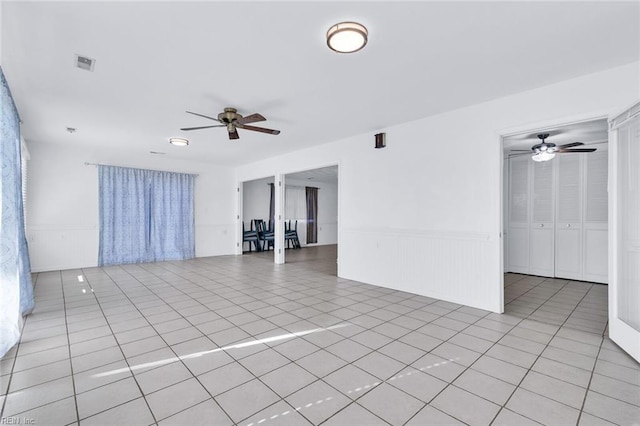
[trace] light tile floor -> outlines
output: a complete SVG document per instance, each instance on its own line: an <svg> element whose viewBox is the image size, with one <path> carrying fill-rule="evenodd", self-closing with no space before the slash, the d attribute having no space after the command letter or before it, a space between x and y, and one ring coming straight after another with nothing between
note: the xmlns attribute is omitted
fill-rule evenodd
<svg viewBox="0 0 640 426"><path fill-rule="evenodd" d="M335 277L335 246L288 251L289 264L273 265L271 253L42 273L36 274L36 310L26 321L21 343L0 361L0 396L2 423L65 424L152 425L238 424L251 426L279 424L373 425L476 424L513 425L544 424L551 425L640 424L640 367L607 338L607 286L513 274L505 275L506 311L503 315Z"/></svg>

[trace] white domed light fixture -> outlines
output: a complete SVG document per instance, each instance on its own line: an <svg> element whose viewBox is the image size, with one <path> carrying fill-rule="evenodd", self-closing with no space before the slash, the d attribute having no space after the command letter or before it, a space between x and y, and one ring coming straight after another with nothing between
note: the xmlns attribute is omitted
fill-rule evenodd
<svg viewBox="0 0 640 426"><path fill-rule="evenodd" d="M169 139L169 142L173 145L182 147L187 146L189 145L189 141L187 139L183 138L180 138L174 137Z"/></svg>
<svg viewBox="0 0 640 426"><path fill-rule="evenodd" d="M326 34L328 47L334 51L341 53L351 53L359 51L367 44L368 38L368 30L361 24L354 22L341 22L331 27Z"/></svg>
<svg viewBox="0 0 640 426"><path fill-rule="evenodd" d="M542 151L536 153L532 156L532 160L537 162L541 162L548 161L554 158L556 154L552 152Z"/></svg>

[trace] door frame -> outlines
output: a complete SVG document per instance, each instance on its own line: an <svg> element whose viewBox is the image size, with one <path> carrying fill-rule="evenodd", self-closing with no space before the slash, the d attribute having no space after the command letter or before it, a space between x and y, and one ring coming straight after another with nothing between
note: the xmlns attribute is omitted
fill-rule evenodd
<svg viewBox="0 0 640 426"><path fill-rule="evenodd" d="M618 219L618 170L617 166L618 160L618 126L614 126L615 120L640 104L637 102L621 111L609 117L609 245L609 258L608 315L609 338L638 362L640 362L640 330L636 330L628 324L618 319L618 308L617 304L618 296L618 270L617 265L619 257L618 244L618 229L620 225ZM627 118L627 120L636 118L637 114Z"/></svg>
<svg viewBox="0 0 640 426"><path fill-rule="evenodd" d="M342 170L341 161L337 160L324 163L314 164L288 169L283 169L279 168L271 174L265 176L251 177L247 177L237 180L237 209L236 232L236 242L235 255L242 255L243 240L241 219L243 221L243 186L245 182L269 178L273 177L276 186L275 211L276 217L280 216L284 217L284 195L286 175L311 170L335 166L338 168L337 201L337 276L341 277L340 260L340 244L342 232L341 226L342 222L341 218L342 204ZM274 250L274 263L279 264L286 262L284 247L284 238L279 245L276 239ZM280 225L283 226L283 222L279 219ZM282 183L278 187L278 182Z"/></svg>
<svg viewBox="0 0 640 426"><path fill-rule="evenodd" d="M244 219L244 184L252 181L272 178L275 183L276 175L266 175L268 176L259 177L243 180L237 181L237 185L236 222L236 240L235 255L243 255L243 239L242 226Z"/></svg>
<svg viewBox="0 0 640 426"><path fill-rule="evenodd" d="M340 277L340 250L341 228L341 204L342 206L341 197L341 185L342 177L341 175L342 169L340 161L332 161L334 162L325 163L318 165L308 166L280 172L282 178L282 182L286 182L286 176L291 174L325 168L330 167L337 167L337 223L337 276ZM284 218L284 197L285 185L283 184L281 189L283 202L282 215ZM286 263L286 258L285 251L282 249L282 263Z"/></svg>

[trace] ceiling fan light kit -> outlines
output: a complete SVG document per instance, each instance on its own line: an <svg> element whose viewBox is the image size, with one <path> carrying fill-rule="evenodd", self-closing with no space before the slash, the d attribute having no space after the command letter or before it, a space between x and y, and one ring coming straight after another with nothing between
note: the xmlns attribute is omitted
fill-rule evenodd
<svg viewBox="0 0 640 426"><path fill-rule="evenodd" d="M540 162L548 161L554 158L556 154L544 151L535 154L531 157L533 161Z"/></svg>
<svg viewBox="0 0 640 426"><path fill-rule="evenodd" d="M169 142L173 145L182 147L187 146L189 145L189 141L187 139L183 138L174 137L169 139Z"/></svg>
<svg viewBox="0 0 640 426"><path fill-rule="evenodd" d="M332 26L327 32L326 37L328 47L332 50L339 53L351 53L356 52L364 48L368 40L368 31L365 26L356 22L342 22Z"/></svg>

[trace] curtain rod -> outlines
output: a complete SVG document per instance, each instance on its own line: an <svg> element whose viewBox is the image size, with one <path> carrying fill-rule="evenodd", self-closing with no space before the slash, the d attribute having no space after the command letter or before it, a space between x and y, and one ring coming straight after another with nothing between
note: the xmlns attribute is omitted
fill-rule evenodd
<svg viewBox="0 0 640 426"><path fill-rule="evenodd" d="M291 188L306 189L307 187L308 186L290 185L289 185L285 183L285 188ZM310 187L310 188L314 188L320 190L323 188L314 187ZM273 185L273 183L267 183L267 185Z"/></svg>
<svg viewBox="0 0 640 426"><path fill-rule="evenodd" d="M84 162L85 167L86 166L101 166L118 167L127 168L131 168L133 167L115 166L104 164L88 162ZM160 172L177 173L193 175L194 176L198 178L199 174L188 173L178 172L172 172L164 170L144 169L147 170L156 171Z"/></svg>

